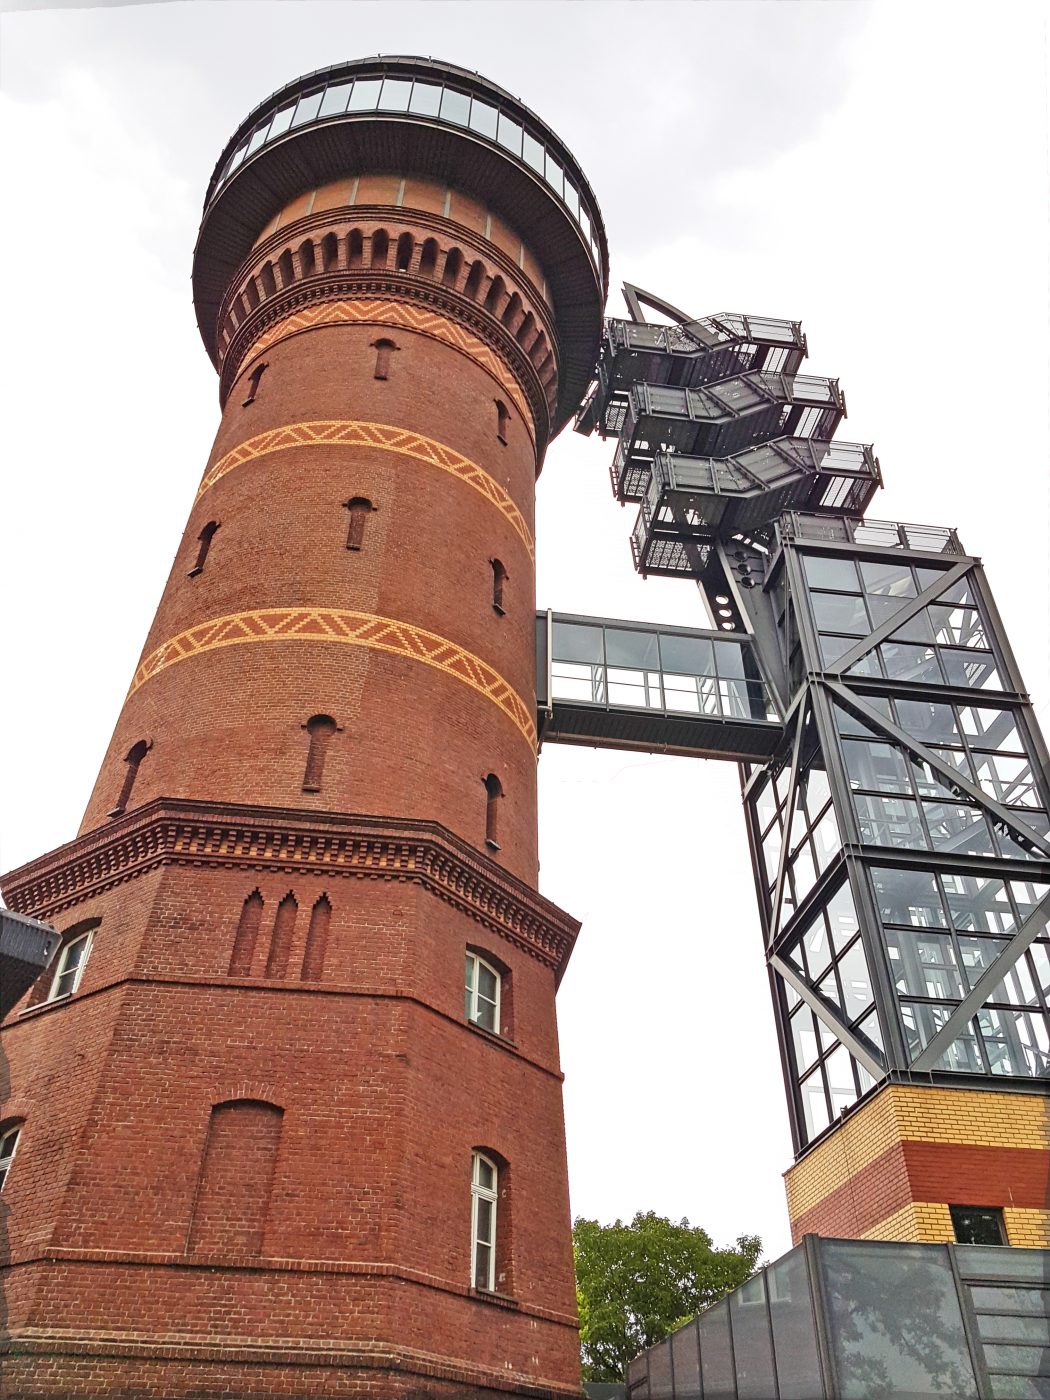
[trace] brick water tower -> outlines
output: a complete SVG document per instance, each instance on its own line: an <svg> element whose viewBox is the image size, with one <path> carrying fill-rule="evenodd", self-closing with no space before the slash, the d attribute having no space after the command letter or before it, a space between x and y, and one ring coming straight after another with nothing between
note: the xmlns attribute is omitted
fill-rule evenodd
<svg viewBox="0 0 1050 1400"><path fill-rule="evenodd" d="M578 925L537 893L533 486L547 444L578 405L595 362L609 267L603 225L587 181L563 143L516 99L472 73L420 58L379 58L318 71L278 91L229 140L209 185L193 269L200 334L219 373L222 417L177 556L76 840L6 877L11 907L54 924L63 940L54 964L3 1025L10 1093L0 1106L0 1225L7 1247L5 1368L10 1395L575 1395L580 1380L554 994Z"/></svg>

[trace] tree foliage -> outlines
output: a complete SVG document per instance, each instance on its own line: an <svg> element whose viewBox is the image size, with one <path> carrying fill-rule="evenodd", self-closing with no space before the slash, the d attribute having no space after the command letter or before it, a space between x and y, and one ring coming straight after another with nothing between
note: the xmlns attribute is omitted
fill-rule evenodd
<svg viewBox="0 0 1050 1400"><path fill-rule="evenodd" d="M683 1219L678 1224L653 1212L639 1212L628 1225L619 1220L608 1226L578 1217L573 1232L584 1379L595 1381L623 1381L628 1362L641 1350L658 1342L699 1311L723 1296L752 1275L762 1250L758 1236L740 1236L735 1248L715 1249L707 1232Z"/></svg>

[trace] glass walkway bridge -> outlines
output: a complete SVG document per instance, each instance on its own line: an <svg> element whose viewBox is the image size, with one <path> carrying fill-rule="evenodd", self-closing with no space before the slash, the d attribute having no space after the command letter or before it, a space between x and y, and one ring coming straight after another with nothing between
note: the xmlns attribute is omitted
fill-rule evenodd
<svg viewBox="0 0 1050 1400"><path fill-rule="evenodd" d="M747 762L765 762L783 738L783 726L760 672L752 639L742 634L670 627L549 612L536 614L538 732L541 740L623 749L639 749Z"/></svg>

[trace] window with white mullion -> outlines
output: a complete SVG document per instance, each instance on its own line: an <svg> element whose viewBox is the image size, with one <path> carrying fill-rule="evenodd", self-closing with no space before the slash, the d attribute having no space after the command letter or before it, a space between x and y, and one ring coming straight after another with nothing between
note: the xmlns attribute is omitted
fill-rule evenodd
<svg viewBox="0 0 1050 1400"><path fill-rule="evenodd" d="M14 1126L0 1133L0 1190L2 1190L12 1165L20 1136L20 1126Z"/></svg>
<svg viewBox="0 0 1050 1400"><path fill-rule="evenodd" d="M72 995L78 989L90 948L92 933L88 932L68 942L62 950L48 999L53 1000Z"/></svg>
<svg viewBox="0 0 1050 1400"><path fill-rule="evenodd" d="M479 1152L474 1152L472 1164L472 1235L471 1241L472 1283L477 1290L492 1292L495 1288L498 1170L492 1161Z"/></svg>
<svg viewBox="0 0 1050 1400"><path fill-rule="evenodd" d="M477 1025L496 1034L500 1033L500 974L476 954L467 951L465 973L465 1013L468 1020Z"/></svg>

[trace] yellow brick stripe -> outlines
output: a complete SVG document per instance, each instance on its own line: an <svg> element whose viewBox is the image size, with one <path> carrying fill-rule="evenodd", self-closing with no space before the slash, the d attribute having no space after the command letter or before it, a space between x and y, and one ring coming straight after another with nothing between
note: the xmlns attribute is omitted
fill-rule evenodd
<svg viewBox="0 0 1050 1400"><path fill-rule="evenodd" d="M412 458L451 474L481 494L505 516L524 543L530 557L534 559L534 542L523 515L506 490L478 464L436 440L391 425L357 420L321 420L285 425L254 436L224 455L206 472L195 499L195 505L217 481L238 467L271 453L295 448L345 446L373 448Z"/></svg>
<svg viewBox="0 0 1050 1400"><path fill-rule="evenodd" d="M785 1173L790 1218L797 1219L897 1143L909 1141L1050 1150L1050 1122L1045 1101L1034 1095L888 1085L840 1126L838 1130Z"/></svg>
<svg viewBox="0 0 1050 1400"><path fill-rule="evenodd" d="M934 1202L913 1202L895 1211L860 1235L861 1239L936 1243L955 1241L955 1234L947 1204Z"/></svg>
<svg viewBox="0 0 1050 1400"><path fill-rule="evenodd" d="M504 362L484 341L453 321L435 312L410 304L378 299L353 299L312 305L296 312L267 330L251 345L251 356L262 353L275 343L301 331L323 326L364 323L402 327L438 340L468 355L497 380L514 403L534 442L533 416L517 380Z"/></svg>
<svg viewBox="0 0 1050 1400"><path fill-rule="evenodd" d="M453 642L405 622L363 613L319 608L271 608L225 616L199 624L164 643L141 663L130 687L129 696L158 673L179 662L214 649L245 644L300 641L334 643L372 648L419 661L460 681L488 699L507 715L534 750L537 739L533 711L497 671Z"/></svg>

